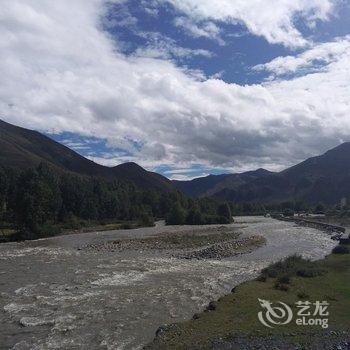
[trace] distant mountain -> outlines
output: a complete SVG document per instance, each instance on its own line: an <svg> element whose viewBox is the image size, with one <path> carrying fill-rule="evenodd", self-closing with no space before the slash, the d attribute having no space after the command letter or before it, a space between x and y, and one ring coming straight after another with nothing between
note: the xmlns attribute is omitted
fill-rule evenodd
<svg viewBox="0 0 350 350"><path fill-rule="evenodd" d="M170 180L158 174L146 171L146 170L134 163L130 163L122 164L112 168L100 165L82 156L65 146L36 131L25 129L5 122L0 119L0 166L23 169L36 166L42 162L48 163L60 171L66 171L86 176L94 176L104 178L110 181L114 179L131 181L139 187L157 189L163 191L170 191L175 189Z"/></svg>
<svg viewBox="0 0 350 350"><path fill-rule="evenodd" d="M173 183L176 187L192 198L201 197L211 196L215 196L225 190L237 189L241 186L261 177L263 177L272 173L264 169L259 169L255 171L250 171L242 173L233 174L211 175L204 177L198 178L188 181L182 181L174 180Z"/></svg>
<svg viewBox="0 0 350 350"><path fill-rule="evenodd" d="M350 143L346 142L320 156L310 158L299 164L278 173L272 173L262 169L256 171L239 174L229 174L216 176L212 175L208 177L185 182L174 181L175 186L182 190L193 197L210 196L239 203L247 202L272 203L277 203L292 200L302 200L312 204L320 202L327 204L333 204L337 203L344 197L350 200Z"/></svg>
<svg viewBox="0 0 350 350"><path fill-rule="evenodd" d="M60 171L74 173L86 176L94 176L110 180L116 179L124 181L131 181L137 186L144 189L157 189L161 191L172 191L176 188L194 198L207 196L241 203L246 202L275 203L292 200L303 200L310 203L322 202L331 204L339 202L344 197L350 199L350 142L344 143L320 156L310 158L299 164L278 173L274 173L263 169L236 174L213 175L188 181L171 181L159 174L147 171L135 163L126 163L111 168L94 163L61 144L54 141L38 132L18 127L0 120L0 166L4 166L21 169L32 167L44 162L48 163Z"/></svg>

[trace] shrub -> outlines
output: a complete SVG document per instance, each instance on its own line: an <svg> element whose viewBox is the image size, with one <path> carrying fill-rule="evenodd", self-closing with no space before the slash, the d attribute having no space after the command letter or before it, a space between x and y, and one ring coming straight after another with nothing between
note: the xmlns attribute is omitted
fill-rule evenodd
<svg viewBox="0 0 350 350"><path fill-rule="evenodd" d="M326 270L318 268L311 267L308 267L300 269L297 271L297 275L301 277L305 277L307 278L319 276L324 274L325 272L326 274Z"/></svg>
<svg viewBox="0 0 350 350"><path fill-rule="evenodd" d="M350 252L350 251L349 247L348 247L344 245L339 245L335 247L332 251L333 254L349 254Z"/></svg>
<svg viewBox="0 0 350 350"><path fill-rule="evenodd" d="M38 237L48 237L57 235L61 233L61 229L56 225L46 223L39 226L37 234L38 234Z"/></svg>
<svg viewBox="0 0 350 350"><path fill-rule="evenodd" d="M310 261L303 259L301 256L295 255L289 257L282 261L279 261L270 265L266 268L261 271L268 276L273 278L280 277L286 275L294 274L297 268L298 267L304 264L309 262Z"/></svg>
<svg viewBox="0 0 350 350"><path fill-rule="evenodd" d="M143 214L142 212L138 221L138 223L140 226L147 227L151 227L155 226L154 219L150 214L143 212Z"/></svg>
<svg viewBox="0 0 350 350"><path fill-rule="evenodd" d="M277 282L276 282L274 286L275 289L283 291L287 291L289 290L289 286L285 284Z"/></svg>
<svg viewBox="0 0 350 350"><path fill-rule="evenodd" d="M257 281L262 282L266 282L267 278L267 276L263 274L259 275L256 279Z"/></svg>
<svg viewBox="0 0 350 350"><path fill-rule="evenodd" d="M303 291L299 291L301 292L298 292L297 296L299 297L297 298L304 299L305 299L309 297L309 295Z"/></svg>
<svg viewBox="0 0 350 350"><path fill-rule="evenodd" d="M127 230L125 229L131 229L135 228L134 225L133 225L130 223L123 223L120 225L120 229L125 230L123 229Z"/></svg>
<svg viewBox="0 0 350 350"><path fill-rule="evenodd" d="M285 260L274 263L262 270L262 275L273 278L278 278L278 283L287 284L289 283L291 277L296 275L302 277L313 277L321 275L327 272L320 264L319 262L313 262L309 260L303 258L297 255L293 255L285 259Z"/></svg>
<svg viewBox="0 0 350 350"><path fill-rule="evenodd" d="M290 282L290 276L286 275L282 275L284 276L279 277L277 281L278 282L282 284L289 284Z"/></svg>

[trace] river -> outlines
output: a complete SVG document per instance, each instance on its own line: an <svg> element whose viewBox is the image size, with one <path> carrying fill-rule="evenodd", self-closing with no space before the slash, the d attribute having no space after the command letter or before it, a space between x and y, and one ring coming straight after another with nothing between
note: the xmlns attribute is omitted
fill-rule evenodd
<svg viewBox="0 0 350 350"><path fill-rule="evenodd" d="M230 291L233 286L255 277L261 269L271 262L295 253L314 259L323 258L336 244L327 233L314 229L296 226L292 223L259 217L239 217L231 226L244 236L261 235L266 238L266 244L252 252L220 260L189 260L172 258L160 251L149 251L99 252L78 249L87 244L104 242L114 239L142 237L174 231L191 229L191 227L165 227L160 224L153 228L70 235L28 242L0 244L0 349L111 349L122 350L139 349L153 338L156 330L161 325L189 319L195 313L202 310L207 303Z"/></svg>

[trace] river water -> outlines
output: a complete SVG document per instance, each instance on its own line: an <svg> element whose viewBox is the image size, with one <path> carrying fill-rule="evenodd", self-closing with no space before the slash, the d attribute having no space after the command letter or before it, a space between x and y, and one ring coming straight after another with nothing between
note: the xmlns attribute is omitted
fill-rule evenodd
<svg viewBox="0 0 350 350"><path fill-rule="evenodd" d="M153 228L69 235L35 241L0 245L0 349L139 349L153 338L156 330L160 325L177 322L191 317L209 302L228 292L232 287L257 275L260 270L271 262L295 253L314 259L321 258L328 254L336 244L326 233L313 229L296 226L292 223L257 217L240 217L231 226L242 233L242 237L259 234L267 239L266 245L250 253L221 260L188 260L172 258L160 251L93 252L77 249L87 244L104 242L114 239L135 238L179 230L193 229L193 227L166 227L159 225Z"/></svg>

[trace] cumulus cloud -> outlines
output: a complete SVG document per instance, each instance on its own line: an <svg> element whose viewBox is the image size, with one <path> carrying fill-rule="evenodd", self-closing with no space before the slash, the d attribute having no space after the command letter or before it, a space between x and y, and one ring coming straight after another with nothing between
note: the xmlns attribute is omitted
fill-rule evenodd
<svg viewBox="0 0 350 350"><path fill-rule="evenodd" d="M297 17L303 21L307 26L314 26L316 21L320 20L324 21L328 19L334 7L335 0L274 0L270 1L262 0L238 0L234 1L230 0L222 0L218 1L208 0L157 0L161 3L170 3L180 12L187 15L187 20L180 19L192 34L195 32L196 23L203 21L217 21L232 24L244 24L252 34L262 36L270 43L277 44L282 44L291 47L298 47L307 45L307 41L296 27L295 22Z"/></svg>
<svg viewBox="0 0 350 350"><path fill-rule="evenodd" d="M127 56L121 54L117 42L101 29L101 21L106 9L104 0L62 0L54 2L43 0L3 0L0 12L0 73L3 81L0 87L0 112L1 118L18 125L54 132L68 131L84 135L107 139L111 146L125 149L130 156L108 155L93 159L113 165L118 161L134 160L147 167L152 167L163 164L187 167L191 164L202 164L207 168L218 166L237 170L263 166L275 169L297 161L335 145L348 136L350 131L350 109L348 88L350 79L349 56L343 55L331 61L323 71L286 81L273 81L269 83L243 86L227 83L219 79L205 78L202 74L177 67L174 62L158 58ZM319 12L326 16L327 8L320 6ZM323 4L327 2L313 0L310 4ZM290 34L294 37L295 32L284 31L284 35Z"/></svg>
<svg viewBox="0 0 350 350"><path fill-rule="evenodd" d="M344 37L338 38L332 42L328 42L315 45L310 49L296 56L292 56L278 57L271 61L265 64L259 64L253 68L257 70L265 70L273 73L277 75L281 75L289 73L294 73L303 69L309 69L313 70L322 68L330 63L338 61L343 57L350 57L350 34Z"/></svg>

